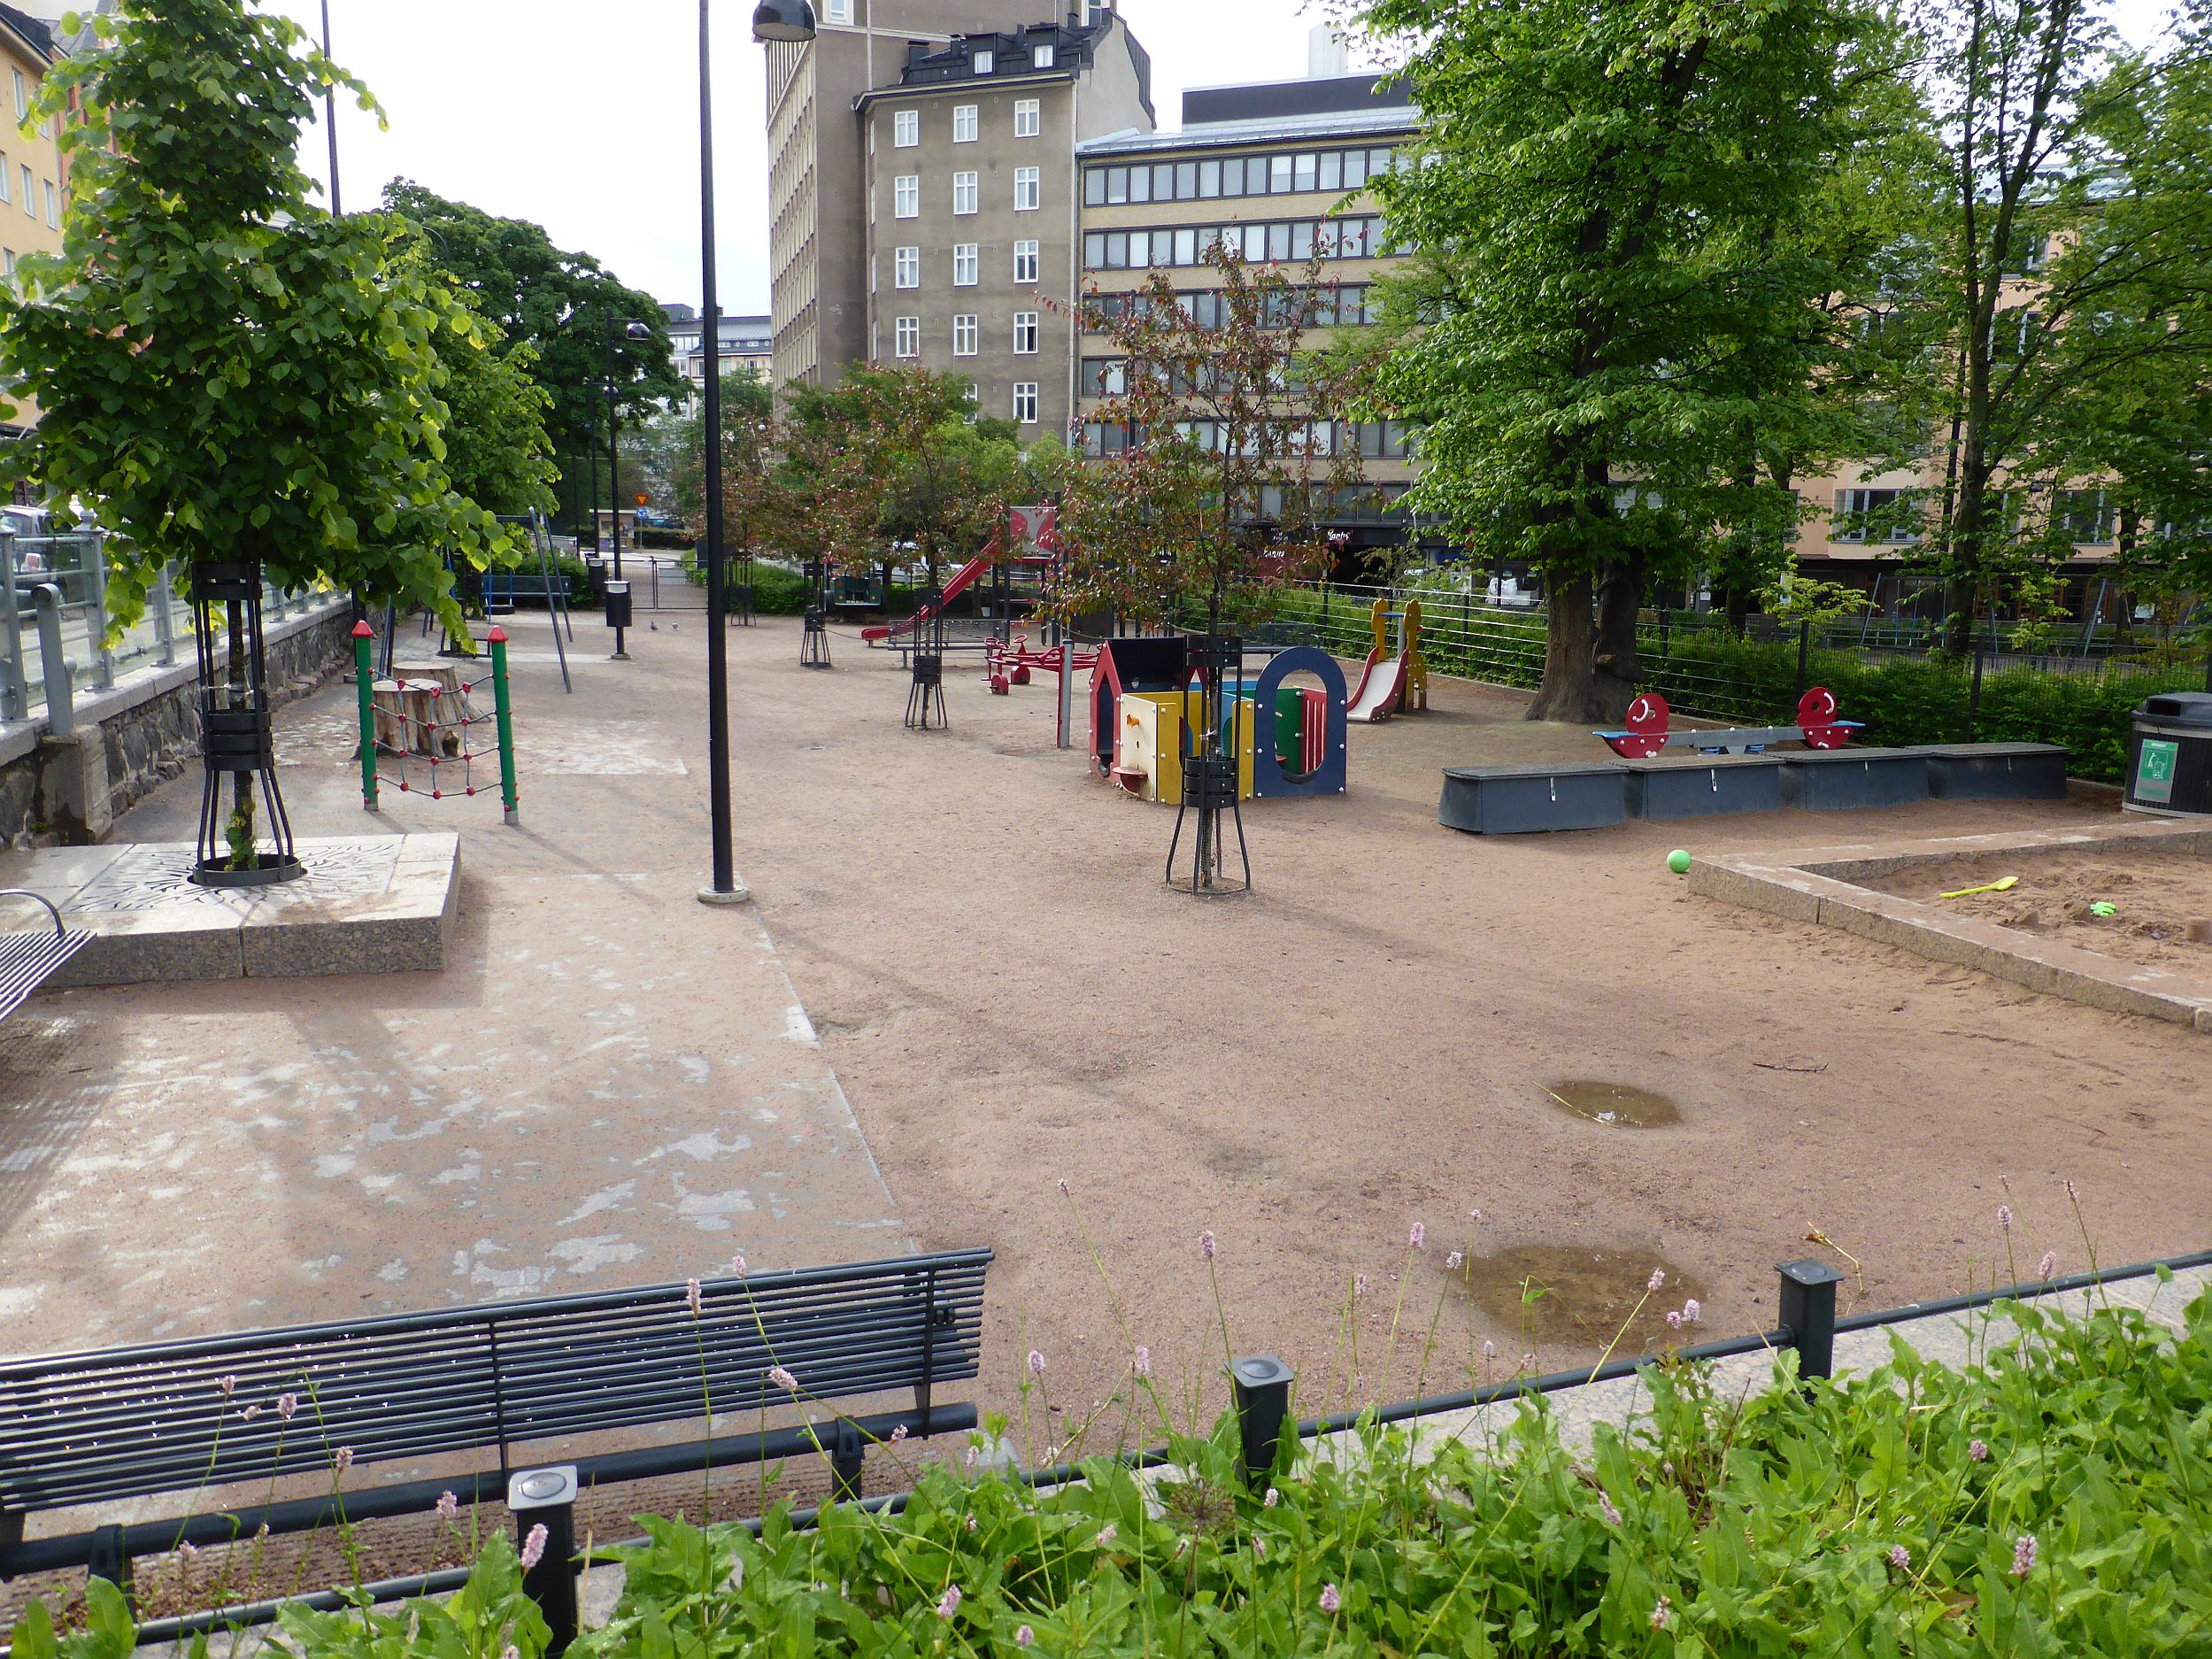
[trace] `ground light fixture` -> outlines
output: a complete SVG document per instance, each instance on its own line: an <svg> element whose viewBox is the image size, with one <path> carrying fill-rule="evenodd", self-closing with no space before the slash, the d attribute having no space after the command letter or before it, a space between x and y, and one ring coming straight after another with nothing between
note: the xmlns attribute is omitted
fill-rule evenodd
<svg viewBox="0 0 2212 1659"><path fill-rule="evenodd" d="M721 394L712 98L711 0L699 0L699 96L702 235L702 343L704 358L705 550L706 574L712 881L698 895L702 903L738 904L750 895L735 879L728 701L726 555L724 546ZM761 0L753 12L752 37L758 43L803 43L814 39L814 15L805 0Z"/></svg>

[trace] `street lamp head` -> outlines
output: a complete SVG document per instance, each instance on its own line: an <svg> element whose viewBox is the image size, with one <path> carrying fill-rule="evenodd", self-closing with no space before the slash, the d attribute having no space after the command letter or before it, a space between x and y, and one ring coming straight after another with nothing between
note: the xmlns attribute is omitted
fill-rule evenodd
<svg viewBox="0 0 2212 1659"><path fill-rule="evenodd" d="M756 42L784 42L800 43L815 38L815 17L806 0L761 0L753 12L752 34Z"/></svg>
<svg viewBox="0 0 2212 1659"><path fill-rule="evenodd" d="M625 331L625 337L631 342L646 342L651 338L651 330L649 325L642 321L633 320L627 325Z"/></svg>

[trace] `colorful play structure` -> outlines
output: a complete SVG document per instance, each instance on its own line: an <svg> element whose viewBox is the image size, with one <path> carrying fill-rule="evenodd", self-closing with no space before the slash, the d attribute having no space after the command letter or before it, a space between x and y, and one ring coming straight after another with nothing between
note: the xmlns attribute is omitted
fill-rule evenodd
<svg viewBox="0 0 2212 1659"><path fill-rule="evenodd" d="M1029 684L1034 671L1055 676L1060 671L1064 644L1038 650L1029 649L1026 630L1015 630L1009 639L986 641L985 681L993 695L1008 695L1011 686ZM1095 668L1098 652L1075 650L1069 664L1071 671L1078 674Z"/></svg>
<svg viewBox="0 0 2212 1659"><path fill-rule="evenodd" d="M1838 720L1838 700L1827 687L1813 687L1801 697L1795 725L1670 731L1670 708L1663 697L1654 691L1638 694L1626 711L1627 729L1595 732L1619 755L1628 759L1646 759L1671 747L1710 754L1757 753L1777 744L1799 741L1813 751L1839 749L1864 727L1861 722Z"/></svg>
<svg viewBox="0 0 2212 1659"><path fill-rule="evenodd" d="M1222 751L1237 757L1239 799L1341 795L1346 790L1347 699L1344 672L1326 652L1309 646L1276 652L1254 677L1225 682L1222 690ZM1102 642L1093 662L1090 693L1090 753L1095 771L1144 799L1180 806L1183 797L1183 761L1191 746L1190 734L1201 706L1181 637L1113 638ZM1287 683L1290 675L1311 674L1320 684L1306 688Z"/></svg>
<svg viewBox="0 0 2212 1659"><path fill-rule="evenodd" d="M1377 598L1369 612L1373 642L1359 682L1349 698L1347 719L1363 723L1379 722L1398 713L1426 712L1427 666L1421 651L1422 612L1419 599L1408 598L1399 611L1391 610L1388 599ZM1391 637L1395 623L1395 641Z"/></svg>
<svg viewBox="0 0 2212 1659"><path fill-rule="evenodd" d="M359 744L358 752L365 810L378 811L380 784L437 801L497 788L506 825L519 826L519 795L505 630L495 623L488 631L489 673L466 680L454 663L397 667L390 677L378 678L371 659L374 632L364 620L354 626ZM482 759L496 763L494 778L481 781L474 764ZM473 699L489 686L494 708L488 716Z"/></svg>

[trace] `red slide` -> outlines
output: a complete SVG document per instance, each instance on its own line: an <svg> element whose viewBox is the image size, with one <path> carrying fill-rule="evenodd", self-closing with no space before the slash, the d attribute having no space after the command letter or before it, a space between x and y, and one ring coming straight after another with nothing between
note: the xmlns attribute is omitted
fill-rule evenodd
<svg viewBox="0 0 2212 1659"><path fill-rule="evenodd" d="M943 600L949 602L967 590L987 570L998 551L995 542L954 574L943 588ZM864 643L873 644L912 630L917 624L934 613L935 607L923 606L913 616L896 623L869 626L861 630L860 637Z"/></svg>

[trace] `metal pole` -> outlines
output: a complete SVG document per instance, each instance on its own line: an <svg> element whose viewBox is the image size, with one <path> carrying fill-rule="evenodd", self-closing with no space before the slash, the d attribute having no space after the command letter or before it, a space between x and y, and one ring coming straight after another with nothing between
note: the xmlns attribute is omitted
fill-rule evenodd
<svg viewBox="0 0 2212 1659"><path fill-rule="evenodd" d="M490 628L487 637L490 652L505 824L519 828L519 792L513 729L512 708L507 662L508 636L496 624Z"/></svg>
<svg viewBox="0 0 2212 1659"><path fill-rule="evenodd" d="M50 733L58 738L73 735L74 729L73 675L62 638L62 590L52 581L38 584L34 592L37 631L40 643Z"/></svg>
<svg viewBox="0 0 2212 1659"><path fill-rule="evenodd" d="M326 123L328 143L330 171L331 210L334 217L343 216L340 187L338 150L335 112L335 87L326 89ZM330 57L330 29L328 0L321 0L322 45L325 57Z"/></svg>
<svg viewBox="0 0 2212 1659"><path fill-rule="evenodd" d="M88 584L88 626L91 632L88 643L93 652L96 668L95 686L101 691L113 689L115 655L108 637L108 615L104 591L106 574L103 538L92 537L85 557Z"/></svg>
<svg viewBox="0 0 2212 1659"><path fill-rule="evenodd" d="M165 667L175 662L175 638L173 583L173 565L165 562L156 583L156 614L157 636L160 650L160 661Z"/></svg>
<svg viewBox="0 0 2212 1659"><path fill-rule="evenodd" d="M351 633L355 646L359 735L359 757L365 811L378 811L378 781L374 703L374 675L372 651L375 633L365 618L356 622Z"/></svg>
<svg viewBox="0 0 2212 1659"><path fill-rule="evenodd" d="M0 523L0 623L4 623L8 658L4 683L0 683L0 717L16 721L27 718L27 680L25 665L21 621L16 587L17 569L14 548L16 532Z"/></svg>
<svg viewBox="0 0 2212 1659"><path fill-rule="evenodd" d="M609 500L613 547L612 581L623 581L619 467L619 424L613 378L614 360L611 319L606 336L608 374L606 388L610 464ZM627 660L624 628L616 627L614 660Z"/></svg>
<svg viewBox="0 0 2212 1659"><path fill-rule="evenodd" d="M742 903L749 895L735 876L728 725L723 472L713 128L710 0L699 0L699 103L701 150L703 430L707 622L706 630L712 884L698 894L702 903Z"/></svg>

